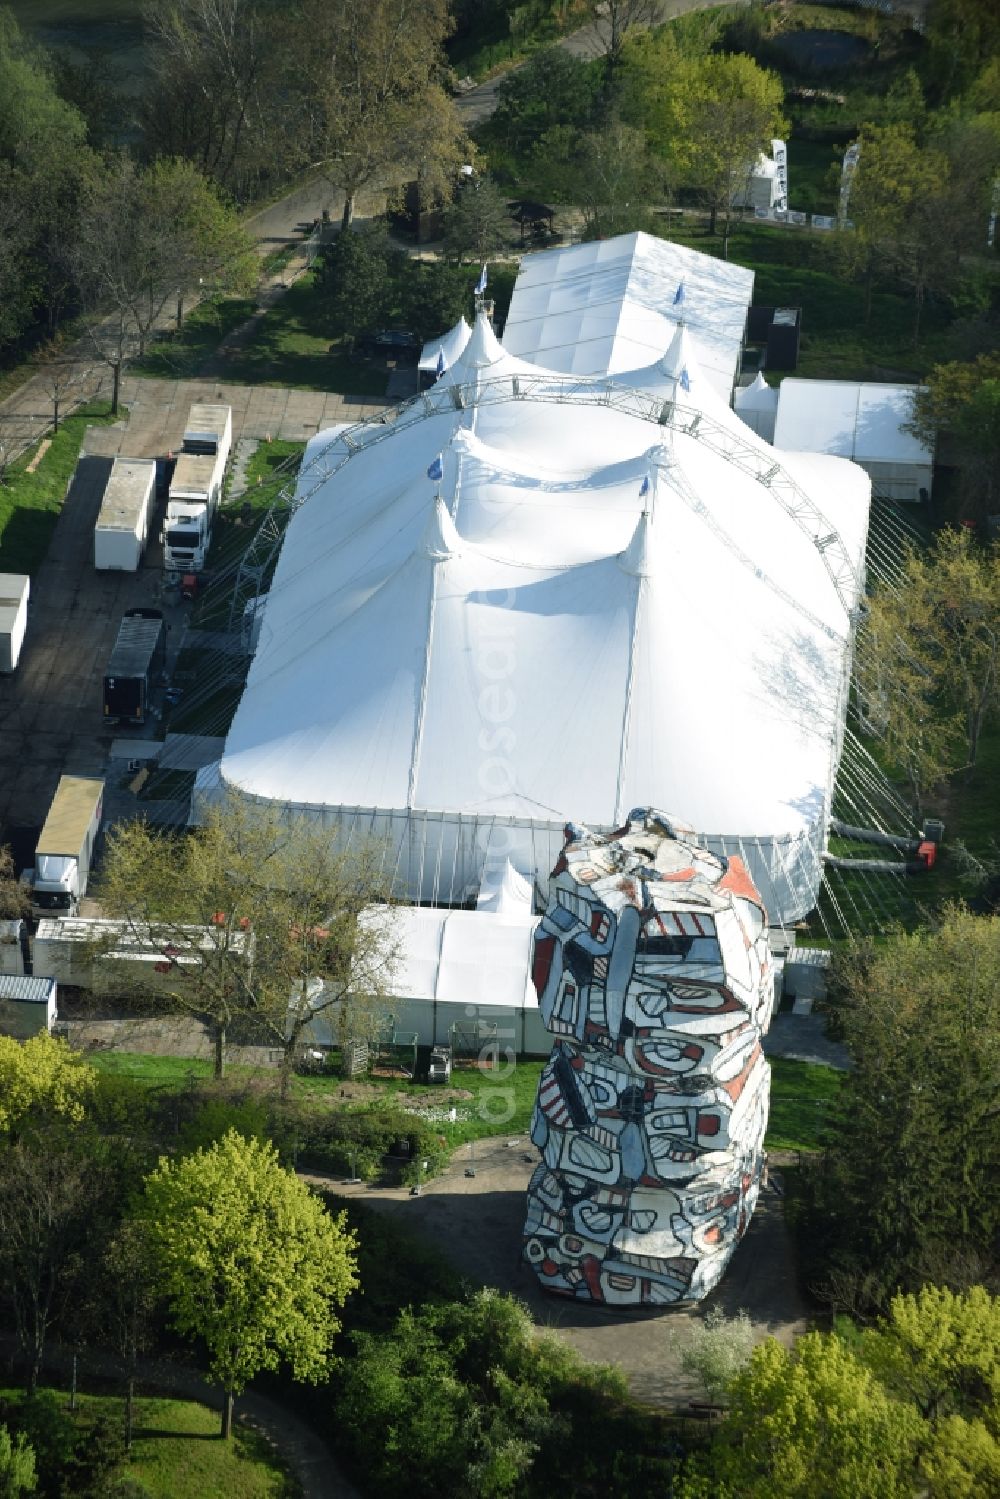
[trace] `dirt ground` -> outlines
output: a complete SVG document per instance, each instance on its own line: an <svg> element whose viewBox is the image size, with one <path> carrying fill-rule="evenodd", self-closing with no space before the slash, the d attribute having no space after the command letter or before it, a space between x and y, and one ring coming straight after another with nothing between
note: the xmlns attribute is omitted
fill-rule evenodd
<svg viewBox="0 0 1000 1499"><path fill-rule="evenodd" d="M771 1334L787 1345L807 1329L807 1312L797 1288L792 1247L781 1209L780 1172L771 1171L772 1186L762 1192L750 1227L719 1289L702 1306L644 1312L601 1311L542 1294L533 1273L519 1260L527 1183L539 1157L526 1136L484 1141L461 1148L446 1171L425 1186L417 1198L407 1189L344 1185L319 1176L307 1178L340 1196L355 1198L406 1223L439 1245L469 1281L515 1294L527 1305L537 1325L569 1343L587 1361L616 1365L624 1372L636 1397L649 1403L675 1406L705 1398L701 1389L682 1372L679 1359L696 1325L711 1306L720 1306L729 1316L745 1308L761 1339Z"/></svg>

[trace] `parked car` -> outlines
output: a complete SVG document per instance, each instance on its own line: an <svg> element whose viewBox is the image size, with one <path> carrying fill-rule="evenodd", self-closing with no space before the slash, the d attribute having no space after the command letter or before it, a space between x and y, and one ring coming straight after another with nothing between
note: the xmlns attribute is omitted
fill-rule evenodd
<svg viewBox="0 0 1000 1499"><path fill-rule="evenodd" d="M355 353L362 357L392 359L404 363L416 363L419 357L422 345L417 335L407 330L383 329L362 334L355 341Z"/></svg>

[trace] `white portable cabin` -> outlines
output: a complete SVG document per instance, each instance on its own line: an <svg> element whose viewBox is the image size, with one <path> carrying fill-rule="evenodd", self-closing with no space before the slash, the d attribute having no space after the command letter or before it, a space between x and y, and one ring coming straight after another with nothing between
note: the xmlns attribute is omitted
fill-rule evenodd
<svg viewBox="0 0 1000 1499"><path fill-rule="evenodd" d="M27 575L0 573L0 673L11 673L16 669L26 629L30 580Z"/></svg>
<svg viewBox="0 0 1000 1499"><path fill-rule="evenodd" d="M55 979L48 977L19 976L0 974L0 1033L23 1041L43 1031L50 1031L56 1018L58 988Z"/></svg>
<svg viewBox="0 0 1000 1499"><path fill-rule="evenodd" d="M156 461L116 458L112 466L94 533L94 565L97 570L137 571L146 545L155 492Z"/></svg>
<svg viewBox="0 0 1000 1499"><path fill-rule="evenodd" d="M821 452L853 460L870 475L874 498L908 502L931 496L934 452L903 428L912 416L912 400L918 386L786 378L781 384L773 439L775 447L792 452Z"/></svg>

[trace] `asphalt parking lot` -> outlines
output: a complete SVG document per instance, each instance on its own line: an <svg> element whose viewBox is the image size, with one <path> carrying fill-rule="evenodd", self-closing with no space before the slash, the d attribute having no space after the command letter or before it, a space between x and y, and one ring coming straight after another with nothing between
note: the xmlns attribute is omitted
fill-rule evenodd
<svg viewBox="0 0 1000 1499"><path fill-rule="evenodd" d="M101 710L101 679L124 610L141 604L162 608L168 627L168 662L178 654L184 634L188 606L162 590L162 555L158 539L164 509L161 501L151 526L149 545L138 573L97 573L93 566L93 532L111 459L118 454L139 458L157 457L179 448L188 410L194 401L221 401L232 406L234 445L240 438L306 440L322 428L340 422L361 420L380 411L384 403L316 392L228 385L213 382L125 379L122 403L129 409L117 425L88 429L82 457L58 522L46 560L32 579L27 632L17 672L0 680L0 831L19 851L32 846L32 832L40 827L61 774L103 775L115 733L104 726ZM158 726L153 722L135 733L155 738Z"/></svg>

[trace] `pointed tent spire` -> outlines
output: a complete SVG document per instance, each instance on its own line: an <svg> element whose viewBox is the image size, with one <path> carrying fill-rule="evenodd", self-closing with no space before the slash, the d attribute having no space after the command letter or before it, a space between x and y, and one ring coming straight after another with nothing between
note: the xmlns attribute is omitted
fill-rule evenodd
<svg viewBox="0 0 1000 1499"><path fill-rule="evenodd" d="M467 374L470 370L487 368L505 357L505 352L498 340L484 312L479 312L470 338L460 358L451 368L448 373L460 379L463 371Z"/></svg>
<svg viewBox="0 0 1000 1499"><path fill-rule="evenodd" d="M685 373L688 387L693 386L700 376L700 370L690 335L683 322L678 324L672 340L660 362L660 368L665 374L683 384Z"/></svg>
<svg viewBox="0 0 1000 1499"><path fill-rule="evenodd" d="M441 561L457 555L462 551L462 541L446 506L441 496L436 494L433 507L418 548L419 554L433 561Z"/></svg>
<svg viewBox="0 0 1000 1499"><path fill-rule="evenodd" d="M619 564L623 572L641 578L648 577L652 570L651 546L652 542L652 521L649 509L644 509L640 517L628 546L619 556Z"/></svg>

